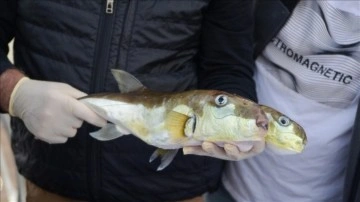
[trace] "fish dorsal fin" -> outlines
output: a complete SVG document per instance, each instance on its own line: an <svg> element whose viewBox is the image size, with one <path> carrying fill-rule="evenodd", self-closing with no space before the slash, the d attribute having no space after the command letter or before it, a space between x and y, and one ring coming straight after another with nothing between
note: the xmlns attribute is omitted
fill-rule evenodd
<svg viewBox="0 0 360 202"><path fill-rule="evenodd" d="M129 73L125 71L117 69L111 69L111 71L114 77L118 84L119 89L122 93L126 93L136 91L145 88L144 86L139 80Z"/></svg>

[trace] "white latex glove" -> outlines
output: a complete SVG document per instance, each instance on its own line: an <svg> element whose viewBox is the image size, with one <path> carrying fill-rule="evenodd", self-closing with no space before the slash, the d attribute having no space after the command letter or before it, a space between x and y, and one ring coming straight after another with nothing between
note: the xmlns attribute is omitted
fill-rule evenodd
<svg viewBox="0 0 360 202"><path fill-rule="evenodd" d="M24 77L17 84L11 94L9 110L10 115L21 118L24 122L28 130L39 139L49 143L65 143L70 138L75 136L78 128L82 126L83 120L97 126L102 127L106 125L106 121L91 110L77 99L78 98L87 95L67 84L55 82L51 82L34 80Z"/></svg>
<svg viewBox="0 0 360 202"><path fill-rule="evenodd" d="M193 154L203 156L208 156L226 160L236 161L246 159L254 156L260 153L264 150L265 146L265 142L263 139L262 141L246 142L243 143L237 146L230 144L224 144L224 147L221 147L213 143L209 142L203 142L201 146L193 146L185 147L183 148L183 152L185 155L189 154Z"/></svg>

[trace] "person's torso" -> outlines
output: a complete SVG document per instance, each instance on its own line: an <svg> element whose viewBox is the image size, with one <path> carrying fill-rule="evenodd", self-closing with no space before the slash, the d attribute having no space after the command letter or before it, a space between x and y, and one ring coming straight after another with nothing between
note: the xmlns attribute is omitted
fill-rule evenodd
<svg viewBox="0 0 360 202"><path fill-rule="evenodd" d="M180 0L167 1L141 0L119 0L111 1L101 0L89 2L85 1L38 1L18 0L17 28L15 44L15 63L21 68L32 78L66 82L87 92L92 92L116 90L112 76L109 70L113 68L120 69L131 72L150 88L169 91L180 90L196 87L196 79L194 75L196 64L195 58L198 50L201 26L203 15L208 5L209 0L184 1ZM112 10L105 7L112 1Z"/></svg>
<svg viewBox="0 0 360 202"><path fill-rule="evenodd" d="M360 62L360 15L358 15L333 7L332 1L318 1L306 2L302 1L297 6L295 11L286 25L264 50L263 55L265 59L264 65L270 67L269 72L279 79L284 85L304 96L317 102L336 107L347 107L357 99L359 95L360 81L360 74L359 70ZM360 2L353 2L353 7L360 6Z"/></svg>
<svg viewBox="0 0 360 202"><path fill-rule="evenodd" d="M160 1L152 0L132 0L62 1L49 0L41 1L18 0L17 28L15 43L15 63L31 78L35 79L65 82L87 93L110 91L117 91L117 85L110 72L112 68L122 69L132 73L151 89L166 91L178 91L196 87L196 57L198 49L202 18L210 0L193 0L189 1L179 0ZM161 172L157 172L158 160L150 164L148 161L155 148L149 146L132 136L123 137L110 142L101 143L91 138L88 134L92 127L85 124L74 138L68 140L66 144L50 145L34 139L19 119L12 119L13 138L13 146L20 172L26 177L42 188L73 198L84 200L117 201L163 201L178 200L198 195L216 186L222 164L219 160L194 156L184 156L180 153L168 168Z"/></svg>
<svg viewBox="0 0 360 202"><path fill-rule="evenodd" d="M349 144L358 101L360 94L360 33L359 16L335 7L327 1L308 1L304 0L299 3L286 24L275 38L267 46L257 61L257 70L255 77L259 102L277 109L302 125L307 133L308 143L303 153L289 156L280 156L267 150L258 156L247 160L228 164L223 179L224 185L238 201L274 202L297 201L302 202L341 201L345 167L349 150Z"/></svg>

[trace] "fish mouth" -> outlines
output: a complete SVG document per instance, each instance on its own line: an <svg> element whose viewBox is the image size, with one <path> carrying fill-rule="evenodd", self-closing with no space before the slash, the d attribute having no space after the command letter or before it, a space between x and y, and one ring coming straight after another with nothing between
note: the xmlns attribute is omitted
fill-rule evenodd
<svg viewBox="0 0 360 202"><path fill-rule="evenodd" d="M268 130L268 124L266 123L260 123L262 124L258 124L256 125L266 131Z"/></svg>
<svg viewBox="0 0 360 202"><path fill-rule="evenodd" d="M260 110L257 112L256 119L256 124L257 126L265 131L268 131L268 123L269 121L264 111Z"/></svg>
<svg viewBox="0 0 360 202"><path fill-rule="evenodd" d="M257 119L256 121L256 125L259 129L265 133L267 133L268 129L268 120Z"/></svg>

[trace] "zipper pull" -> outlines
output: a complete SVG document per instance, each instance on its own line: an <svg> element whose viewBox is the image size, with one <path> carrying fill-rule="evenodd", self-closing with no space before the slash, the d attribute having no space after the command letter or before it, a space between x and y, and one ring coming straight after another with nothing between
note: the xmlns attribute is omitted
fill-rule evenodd
<svg viewBox="0 0 360 202"><path fill-rule="evenodd" d="M106 13L108 14L112 14L113 12L114 0L106 0Z"/></svg>

